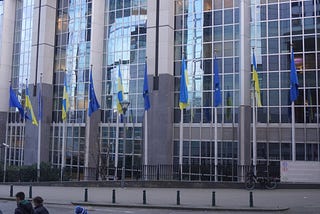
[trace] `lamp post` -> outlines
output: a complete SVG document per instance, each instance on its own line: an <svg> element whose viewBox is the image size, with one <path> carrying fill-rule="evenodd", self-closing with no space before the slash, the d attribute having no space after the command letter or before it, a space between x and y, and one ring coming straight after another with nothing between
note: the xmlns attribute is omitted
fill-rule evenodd
<svg viewBox="0 0 320 214"><path fill-rule="evenodd" d="M126 146L126 117L125 119L126 112L130 104L130 102L126 100L122 100L124 101L120 102L121 107L123 112L124 118L123 117L124 121L124 129L123 146L123 155L122 172L122 181L124 181L125 175L125 162ZM123 187L123 182L122 185Z"/></svg>
<svg viewBox="0 0 320 214"><path fill-rule="evenodd" d="M5 182L6 178L6 172L7 168L6 170L7 166L7 163L6 165L7 161L7 150L9 147L9 145L5 143L3 143L4 149L5 147L4 162L4 167L3 178L3 182Z"/></svg>

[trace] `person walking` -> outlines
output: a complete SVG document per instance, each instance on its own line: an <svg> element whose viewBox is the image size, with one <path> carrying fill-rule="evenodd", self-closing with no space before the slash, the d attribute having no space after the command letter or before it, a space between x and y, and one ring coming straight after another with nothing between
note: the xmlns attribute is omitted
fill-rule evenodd
<svg viewBox="0 0 320 214"><path fill-rule="evenodd" d="M25 196L24 192L19 192L14 196L16 197L17 207L15 210L14 214L34 214L34 211L31 203L27 200L25 200Z"/></svg>
<svg viewBox="0 0 320 214"><path fill-rule="evenodd" d="M48 210L43 206L43 199L39 196L35 196L37 197L33 198L34 210L34 214L49 214Z"/></svg>

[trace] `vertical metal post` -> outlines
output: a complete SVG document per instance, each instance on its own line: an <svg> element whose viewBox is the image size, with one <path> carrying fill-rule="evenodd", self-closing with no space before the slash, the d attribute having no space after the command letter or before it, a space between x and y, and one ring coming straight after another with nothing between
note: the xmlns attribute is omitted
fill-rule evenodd
<svg viewBox="0 0 320 214"><path fill-rule="evenodd" d="M250 207L253 207L253 195L252 191L250 191L250 195L249 200Z"/></svg>
<svg viewBox="0 0 320 214"><path fill-rule="evenodd" d="M112 191L112 203L116 203L116 199L115 190L114 188Z"/></svg>
<svg viewBox="0 0 320 214"><path fill-rule="evenodd" d="M87 202L88 200L88 190L89 189L85 188L84 195L84 201Z"/></svg>
<svg viewBox="0 0 320 214"><path fill-rule="evenodd" d="M146 204L146 190L143 190L143 204Z"/></svg>
<svg viewBox="0 0 320 214"><path fill-rule="evenodd" d="M177 194L177 205L180 205L180 191L178 189Z"/></svg>
<svg viewBox="0 0 320 214"><path fill-rule="evenodd" d="M215 191L213 191L212 194L212 206L216 206L215 197Z"/></svg>
<svg viewBox="0 0 320 214"><path fill-rule="evenodd" d="M10 185L10 197L13 197L13 185Z"/></svg>
<svg viewBox="0 0 320 214"><path fill-rule="evenodd" d="M32 198L32 186L30 184L29 189L29 198Z"/></svg>

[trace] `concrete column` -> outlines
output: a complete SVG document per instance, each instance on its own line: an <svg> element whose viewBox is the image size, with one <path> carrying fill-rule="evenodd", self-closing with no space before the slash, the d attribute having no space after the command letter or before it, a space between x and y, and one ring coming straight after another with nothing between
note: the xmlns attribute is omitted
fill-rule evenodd
<svg viewBox="0 0 320 214"><path fill-rule="evenodd" d="M3 20L1 32L2 38L0 52L1 50L0 73L1 76L0 81L0 96L2 101L0 103L0 144L4 143L6 138L7 113L9 109L9 81L11 80L12 60L13 52L14 30L15 13L16 1L10 0L12 1L4 1L3 12L4 12L3 16Z"/></svg>
<svg viewBox="0 0 320 214"><path fill-rule="evenodd" d="M56 18L56 0L35 0L34 6L33 17L32 43L31 66L31 73L29 81L28 79L30 97L33 107L34 112L38 120L38 91L40 87L40 74L43 73L42 88L42 98L43 104L42 108L41 137L41 142L40 161L49 162L49 151L50 125L52 120L53 84L52 86L53 79L54 51ZM27 121L26 126L24 153L24 159L25 165L29 165L37 163L38 135L37 135L39 127L33 125Z"/></svg>
<svg viewBox="0 0 320 214"><path fill-rule="evenodd" d="M159 25L157 26L157 21L156 17L157 11L157 0L148 0L148 4L147 11L148 15L147 30L147 53L149 88L150 92L151 108L148 112L148 164L172 164L172 155L173 115L173 104L174 79L173 75L174 45L174 1L170 0L159 0ZM159 88L154 87L155 82L151 81L157 72L158 73L159 81ZM158 48L157 49L156 38L157 27L159 32ZM158 58L156 58L156 50L158 50ZM154 68L158 59L158 67Z"/></svg>
<svg viewBox="0 0 320 214"><path fill-rule="evenodd" d="M100 104L101 96L101 88L102 84L101 82L102 76L103 56L103 52L104 24L104 18L105 1L92 1L92 21L91 40L90 57L90 61L93 66L93 79L96 96ZM85 167L93 168L98 167L100 154L99 143L98 138L100 117L101 119L100 109L89 117L87 115L86 134L86 140ZM87 169L85 172L85 180L93 179L95 178L88 174L89 172Z"/></svg>
<svg viewBox="0 0 320 214"><path fill-rule="evenodd" d="M251 73L250 56L250 0L244 0L240 2L240 79L240 95L239 118L239 127L238 131L239 141L239 146L238 165L249 165L251 160L250 145L250 126L251 120L250 91L250 87L251 83L250 78Z"/></svg>

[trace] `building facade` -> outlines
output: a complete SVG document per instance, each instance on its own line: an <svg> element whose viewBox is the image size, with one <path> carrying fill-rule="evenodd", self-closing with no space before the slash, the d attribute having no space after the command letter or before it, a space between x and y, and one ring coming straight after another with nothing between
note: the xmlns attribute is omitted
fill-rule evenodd
<svg viewBox="0 0 320 214"><path fill-rule="evenodd" d="M237 181L240 167L255 164L271 165L279 169L281 160L320 161L320 56L320 0L223 0L38 0L0 0L1 52L1 68L0 93L4 100L0 105L0 140L8 145L8 149L2 148L2 158L8 165L30 165L42 161L63 169L68 178L81 180L95 178L92 171L99 169L99 178L104 179L109 176L120 177L122 168L127 178L136 178L154 170L154 166L161 166L165 172L177 172L183 180ZM25 102L27 88L39 126L34 126L29 119L24 119L16 108L9 106L9 89L10 85L23 106ZM179 106L181 68L185 58L188 77L188 107L181 112ZM294 51L294 59L299 81L299 95L293 106L290 102L290 68L292 46ZM252 56L254 52L261 91L262 107L254 107L254 93L251 74ZM101 107L89 117L88 110L89 74L92 69L94 88ZM218 107L214 107L214 65L215 57L218 65L222 102ZM145 112L143 94L144 74L147 65L151 109ZM120 114L117 108L119 85L123 87L123 99L130 102L127 112ZM65 81L70 105L66 120L62 120L62 104ZM40 97L42 107L38 107ZM7 154L4 160L4 150ZM295 117L293 122L292 111Z"/></svg>

